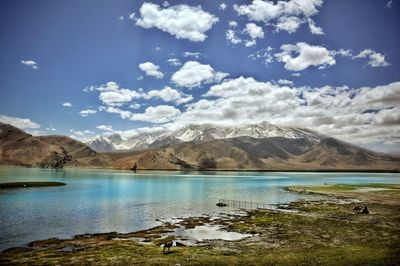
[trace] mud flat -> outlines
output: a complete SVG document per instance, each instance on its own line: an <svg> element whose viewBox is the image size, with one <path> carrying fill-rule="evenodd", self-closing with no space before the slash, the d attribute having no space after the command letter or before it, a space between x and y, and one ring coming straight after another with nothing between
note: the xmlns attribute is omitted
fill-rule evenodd
<svg viewBox="0 0 400 266"><path fill-rule="evenodd" d="M306 187L293 187L287 188L294 193L316 193L326 195L323 200L313 201L297 201L274 210L251 211L234 215L222 214L216 217L204 216L178 219L164 222L162 226L143 231L126 234L113 233L80 235L70 239L51 239L32 242L26 247L13 248L0 253L0 264L18 265L23 264L82 264L105 265L111 264L126 265L136 264L179 265L306 265L400 265L400 187L396 185L371 185L338 185ZM175 242L170 251L163 254L162 244L171 241ZM359 209L368 208L368 214L362 214Z"/></svg>

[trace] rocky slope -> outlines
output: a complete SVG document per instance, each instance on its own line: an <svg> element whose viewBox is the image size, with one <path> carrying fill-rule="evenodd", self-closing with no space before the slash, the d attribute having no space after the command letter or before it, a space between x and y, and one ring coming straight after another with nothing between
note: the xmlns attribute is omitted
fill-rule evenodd
<svg viewBox="0 0 400 266"><path fill-rule="evenodd" d="M255 130L256 126L242 132L251 132L251 137L239 132L237 129L227 130L220 135L221 131L212 129L201 132L198 126L193 126L169 139L170 143L163 143L160 148L149 148L138 151L102 153L96 152L81 142L62 136L46 136L36 137L26 133L12 126L0 123L0 164L6 164L47 167L77 166L84 167L97 167L121 169L132 169L135 165L137 169L198 170L323 170L361 170L400 171L400 158L376 153L361 148L305 129L291 129L269 133ZM190 141L186 142L181 141L176 142L177 136Z"/></svg>

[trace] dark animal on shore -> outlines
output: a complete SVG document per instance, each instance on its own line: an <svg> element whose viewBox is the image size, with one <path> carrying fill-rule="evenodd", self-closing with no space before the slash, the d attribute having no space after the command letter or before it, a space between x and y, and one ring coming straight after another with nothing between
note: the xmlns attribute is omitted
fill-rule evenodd
<svg viewBox="0 0 400 266"><path fill-rule="evenodd" d="M168 249L167 254L170 253L170 249L173 245L173 241L169 242L164 243L163 252L165 254L166 254L165 250Z"/></svg>
<svg viewBox="0 0 400 266"><path fill-rule="evenodd" d="M353 211L357 212L355 213L364 214L369 214L369 211L367 206L357 206L353 208Z"/></svg>
<svg viewBox="0 0 400 266"><path fill-rule="evenodd" d="M368 210L367 206L364 206L361 212L361 214L369 214L369 210Z"/></svg>
<svg viewBox="0 0 400 266"><path fill-rule="evenodd" d="M219 207L224 207L229 206L225 203L220 202L215 205Z"/></svg>

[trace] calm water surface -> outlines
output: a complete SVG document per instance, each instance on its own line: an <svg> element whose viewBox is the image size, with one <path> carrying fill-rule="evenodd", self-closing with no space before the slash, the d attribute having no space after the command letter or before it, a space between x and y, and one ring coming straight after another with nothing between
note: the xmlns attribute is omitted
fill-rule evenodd
<svg viewBox="0 0 400 266"><path fill-rule="evenodd" d="M225 210L214 206L219 198L249 201L271 204L286 203L308 196L286 192L283 187L291 185L313 185L324 184L393 183L400 184L400 174L366 173L269 173L247 172L185 172L139 171L135 174L129 171L74 169L57 170L11 167L0 167L0 182L35 181L58 181L66 183L66 186L56 187L3 190L0 193L0 250L19 245L24 245L31 241L53 237L66 238L78 234L116 231L121 232L130 232L149 228L159 224L158 220L218 213Z"/></svg>

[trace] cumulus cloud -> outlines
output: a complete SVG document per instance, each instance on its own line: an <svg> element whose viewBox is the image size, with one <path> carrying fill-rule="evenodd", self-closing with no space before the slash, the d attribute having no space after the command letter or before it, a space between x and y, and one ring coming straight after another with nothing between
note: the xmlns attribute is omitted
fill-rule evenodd
<svg viewBox="0 0 400 266"><path fill-rule="evenodd" d="M21 129L36 129L41 127L41 125L27 118L20 118L3 115L0 115L0 122L11 125L17 127Z"/></svg>
<svg viewBox="0 0 400 266"><path fill-rule="evenodd" d="M385 60L385 56L382 54L370 49L365 49L355 56L352 58L368 58L369 60L368 65L372 67L385 67L391 65Z"/></svg>
<svg viewBox="0 0 400 266"><path fill-rule="evenodd" d="M254 23L247 23L245 28L245 32L249 34L249 36L253 39L260 38L264 38L264 34L263 29L259 26L258 26Z"/></svg>
<svg viewBox="0 0 400 266"><path fill-rule="evenodd" d="M178 86L192 88L201 86L203 83L208 84L206 83L219 82L229 74L220 72L215 71L210 65L202 64L196 61L188 61L176 72L172 76L171 81Z"/></svg>
<svg viewBox="0 0 400 266"><path fill-rule="evenodd" d="M35 61L31 60L21 60L20 62L24 65L31 67L33 69L39 69L38 65Z"/></svg>
<svg viewBox="0 0 400 266"><path fill-rule="evenodd" d="M235 21L229 21L228 25L229 23L229 27L230 27L234 28L238 26L238 23Z"/></svg>
<svg viewBox="0 0 400 266"><path fill-rule="evenodd" d="M97 110L93 109L84 109L86 110L82 110L81 109L80 114L82 117L86 117L90 115L98 113L97 112Z"/></svg>
<svg viewBox="0 0 400 266"><path fill-rule="evenodd" d="M242 31L230 29L227 30L225 34L226 39L230 44L235 45L240 43L244 43L245 46L248 47L254 46L257 42L256 39L260 39L264 38L264 32L262 28L254 23L247 23ZM233 21L228 22L232 28L237 26L237 23Z"/></svg>
<svg viewBox="0 0 400 266"><path fill-rule="evenodd" d="M295 71L299 71L304 70L311 66L315 66L319 68L324 68L327 66L334 65L336 62L333 55L324 47L320 46L315 46L302 42L295 45L289 44L285 44L281 46L282 52L274 54L278 61L285 63L284 67L288 70Z"/></svg>
<svg viewBox="0 0 400 266"><path fill-rule="evenodd" d="M63 101L62 106L67 107L72 107L72 104L69 102L64 102Z"/></svg>
<svg viewBox="0 0 400 266"><path fill-rule="evenodd" d="M212 28L213 24L219 21L217 17L203 10L200 6L196 7L185 5L179 5L162 8L159 5L145 2L140 9L140 13L141 17L136 20L136 25L146 28L150 28L155 27L174 36L179 39L187 39L194 42L203 42L207 37L206 32Z"/></svg>
<svg viewBox="0 0 400 266"><path fill-rule="evenodd" d="M161 98L164 102L169 102L173 101L178 104L186 103L194 99L191 95L184 94L175 89L171 89L173 88L167 86L163 89L159 90L153 90L149 91L145 97L146 98Z"/></svg>
<svg viewBox="0 0 400 266"><path fill-rule="evenodd" d="M237 36L235 32L235 31L229 29L228 31L227 29L225 36L226 36L226 41L227 39L228 43L230 43L234 45L238 44L242 42L242 39Z"/></svg>
<svg viewBox="0 0 400 266"><path fill-rule="evenodd" d="M122 88L115 82L111 81L99 86L93 86L83 89L87 92L94 91L100 91L99 98L103 104L111 106L121 106L126 103L127 103L136 98L142 97L142 94L140 92L133 90Z"/></svg>
<svg viewBox="0 0 400 266"><path fill-rule="evenodd" d="M254 0L250 4L238 5L234 5L234 10L239 14L237 15L247 16L249 20L260 22L268 23L274 26L277 31L283 30L292 33L296 31L302 23L312 16L316 15L319 11L318 9L322 6L323 0L298 0L278 1ZM313 29L309 28L312 31L319 27L313 24Z"/></svg>
<svg viewBox="0 0 400 266"><path fill-rule="evenodd" d="M282 31L286 31L289 33L293 33L297 31L297 30L303 22L303 20L299 18L294 16L290 16L288 17L284 16L279 18L275 26L277 32Z"/></svg>
<svg viewBox="0 0 400 266"><path fill-rule="evenodd" d="M225 10L227 7L228 6L224 3L222 3L219 5L219 9L221 10Z"/></svg>
<svg viewBox="0 0 400 266"><path fill-rule="evenodd" d="M109 131L109 132L113 131L113 129L111 125L100 125L95 128L105 131Z"/></svg>
<svg viewBox="0 0 400 266"><path fill-rule="evenodd" d="M167 105L157 105L159 106L154 106L156 107L151 106L147 108L146 109L144 113L132 113L130 117L131 120L138 121L143 121L155 123L166 123L172 121L178 116L181 114L180 110L175 108L175 107Z"/></svg>
<svg viewBox="0 0 400 266"><path fill-rule="evenodd" d="M159 66L154 64L151 62L147 62L139 64L139 68L144 72L145 72L146 75L155 77L159 79L160 79L164 77L163 73L158 69L160 68Z"/></svg>
<svg viewBox="0 0 400 266"><path fill-rule="evenodd" d="M188 105L186 110L174 121L174 126L194 123L209 123L233 125L240 123L245 124L266 121L279 125L288 126L298 126L313 129L323 133L350 141L355 141L360 144L365 143L388 140L389 136L391 140L396 140L400 144L399 115L400 81L381 86L373 87L350 88L346 86L338 87L326 86L314 88L308 87L294 87L286 81L280 83L287 83L282 85L268 82L261 82L249 77L240 77L212 86L204 96L205 98ZM211 96L217 99L206 99Z"/></svg>

